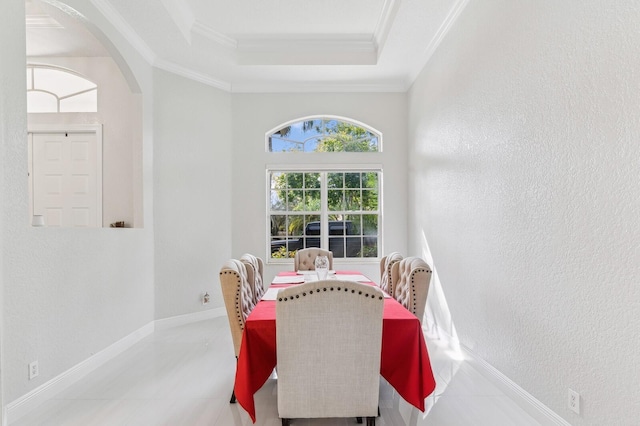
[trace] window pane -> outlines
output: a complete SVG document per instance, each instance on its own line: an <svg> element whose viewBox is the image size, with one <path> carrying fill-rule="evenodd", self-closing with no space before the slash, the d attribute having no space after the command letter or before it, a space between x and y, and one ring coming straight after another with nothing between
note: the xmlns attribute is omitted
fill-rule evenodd
<svg viewBox="0 0 640 426"><path fill-rule="evenodd" d="M295 142L273 136L269 140L269 146L271 152L293 152L302 150L303 145Z"/></svg>
<svg viewBox="0 0 640 426"><path fill-rule="evenodd" d="M360 215L346 215L345 218L346 221L351 223L351 226L347 228L349 232L347 233L350 235L361 235L361 220L362 216Z"/></svg>
<svg viewBox="0 0 640 426"><path fill-rule="evenodd" d="M378 209L378 190L362 190L362 200L363 210L374 211Z"/></svg>
<svg viewBox="0 0 640 426"><path fill-rule="evenodd" d="M28 113L57 113L58 109L57 98L54 96L48 93L36 91L27 91L27 97Z"/></svg>
<svg viewBox="0 0 640 426"><path fill-rule="evenodd" d="M332 120L324 120L324 131L327 133L333 133L337 132L339 121L334 119L330 119Z"/></svg>
<svg viewBox="0 0 640 426"><path fill-rule="evenodd" d="M34 68L34 83L35 89L45 90L55 94L59 97L63 97L97 87L96 84L77 75L62 70L47 68Z"/></svg>
<svg viewBox="0 0 640 426"><path fill-rule="evenodd" d="M287 191L288 199L287 210L292 211L303 211L304 207L303 190L291 190Z"/></svg>
<svg viewBox="0 0 640 426"><path fill-rule="evenodd" d="M304 187L307 188L320 188L320 174L318 173L306 173L305 176L305 182Z"/></svg>
<svg viewBox="0 0 640 426"><path fill-rule="evenodd" d="M270 204L270 209L272 210L281 211L286 210L286 200L281 198L282 192L284 191L273 190L271 191Z"/></svg>
<svg viewBox="0 0 640 426"><path fill-rule="evenodd" d="M287 218L287 227L289 236L295 236L299 237L302 236L304 228L304 215L292 215Z"/></svg>
<svg viewBox="0 0 640 426"><path fill-rule="evenodd" d="M364 241L362 255L364 257L374 258L378 256L377 238L373 237L363 237Z"/></svg>
<svg viewBox="0 0 640 426"><path fill-rule="evenodd" d="M360 188L361 186L360 173L345 173L344 175L345 183L345 187L348 188Z"/></svg>
<svg viewBox="0 0 640 426"><path fill-rule="evenodd" d="M281 189L285 187L285 179L283 175L285 173L277 172L270 173L271 188L276 188Z"/></svg>
<svg viewBox="0 0 640 426"><path fill-rule="evenodd" d="M344 248L345 241L344 237L329 237L329 249L333 254L335 258L342 258L346 256L344 256L345 250L345 246Z"/></svg>
<svg viewBox="0 0 640 426"><path fill-rule="evenodd" d="M345 237L346 249L346 257L350 258L357 257L361 257L362 251L362 237Z"/></svg>
<svg viewBox="0 0 640 426"><path fill-rule="evenodd" d="M362 227L364 235L378 235L378 215L362 215Z"/></svg>
<svg viewBox="0 0 640 426"><path fill-rule="evenodd" d="M304 174L302 173L296 173L290 172L292 173L286 173L282 175L286 178L287 188L303 188L303 178Z"/></svg>
<svg viewBox="0 0 640 426"><path fill-rule="evenodd" d="M361 194L360 190L345 190L345 203L346 207L345 210L352 211L356 210L357 211L362 210L361 198Z"/></svg>
<svg viewBox="0 0 640 426"><path fill-rule="evenodd" d="M376 172L366 172L368 173L363 173L362 180L362 187L365 188L373 188L377 189L378 187L378 173Z"/></svg>
<svg viewBox="0 0 640 426"><path fill-rule="evenodd" d="M321 230L320 215L307 215L305 219L306 220L304 233L305 235L304 248L312 247L321 247Z"/></svg>
<svg viewBox="0 0 640 426"><path fill-rule="evenodd" d="M97 90L91 90L91 91L76 95L60 100L60 112L97 112Z"/></svg>
<svg viewBox="0 0 640 426"><path fill-rule="evenodd" d="M271 236L286 236L286 215L272 215L270 220L271 230Z"/></svg>
<svg viewBox="0 0 640 426"><path fill-rule="evenodd" d="M306 190L305 193L305 211L320 211L321 207L321 202L320 198L321 194L319 190Z"/></svg>
<svg viewBox="0 0 640 426"><path fill-rule="evenodd" d="M329 173L328 176L328 188L343 188L344 186L344 173Z"/></svg>
<svg viewBox="0 0 640 426"><path fill-rule="evenodd" d="M328 211L340 211L344 210L344 190L328 190Z"/></svg>
<svg viewBox="0 0 640 426"><path fill-rule="evenodd" d="M297 151L312 152L373 152L378 151L378 143L379 135L372 130L346 120L341 120L330 118L303 120L280 128L268 136L270 152L293 152Z"/></svg>

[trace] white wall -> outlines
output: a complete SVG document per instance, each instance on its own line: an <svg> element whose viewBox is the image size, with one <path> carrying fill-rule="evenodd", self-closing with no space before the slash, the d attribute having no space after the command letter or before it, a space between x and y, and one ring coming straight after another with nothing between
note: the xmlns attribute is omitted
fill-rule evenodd
<svg viewBox="0 0 640 426"><path fill-rule="evenodd" d="M0 234L2 238L2 305L3 339L1 348L3 401L5 405L136 330L153 320L154 299L153 276L153 242L150 192L152 188L150 177L151 141L151 97L149 68L87 2L73 0L68 3L83 12L118 44L140 82L144 93L145 126L143 163L145 167L140 173L145 186L145 229L59 229L30 227L28 218L26 125L24 0L4 0L0 17L1 38L12 43L0 43L0 106L2 148L0 197L3 201ZM40 376L30 381L27 377L27 364L39 360Z"/></svg>
<svg viewBox="0 0 640 426"><path fill-rule="evenodd" d="M22 80L22 68L6 66L5 59L24 59L24 49L21 49L21 40L24 40L24 27L16 17L24 16L24 1L15 0L3 3L3 11L0 15L0 40L13 40L13 43L0 42L0 424L5 425L4 413L5 401L5 386L8 364L6 360L5 351L7 347L5 332L6 327L3 313L6 299L5 292L9 282L5 267L5 254L8 246L7 237L7 217L10 212L8 206L11 194L11 188L6 184L5 171L11 161L9 145L16 139L20 137L20 130L26 128L26 98L23 91L14 90L10 91L4 88L19 87ZM22 33L19 32L22 27Z"/></svg>
<svg viewBox="0 0 640 426"><path fill-rule="evenodd" d="M154 165L155 262L156 292L156 319L224 307L218 276L220 266L230 257L232 244L231 224L231 95L214 88L156 69L154 75L155 116ZM211 305L203 306L200 297L206 290L212 297Z"/></svg>
<svg viewBox="0 0 640 426"><path fill-rule="evenodd" d="M574 425L636 425L640 416L640 363L640 291L637 285L640 260L640 186L638 162L640 155L640 40L638 34L640 3L630 0L612 2L536 0L522 1L496 0L470 3L409 92L409 119L411 202L411 248L432 256L440 280L429 295L430 309L439 313L438 321L449 332L457 332L462 343ZM567 387L581 393L582 415L567 410ZM453 324L445 319L449 313L443 300L448 304Z"/></svg>
<svg viewBox="0 0 640 426"><path fill-rule="evenodd" d="M305 93L301 94L234 94L233 99L233 222L233 238L232 257L238 258L244 253L249 252L267 260L268 256L266 244L267 228L266 183L265 166L329 161L338 164L382 164L383 170L384 215L383 219L384 233L383 252L397 251L406 252L406 205L407 201L406 176L406 94L321 94ZM379 130L383 135L383 153L329 153L322 155L275 153L265 153L265 133L285 122L306 116L323 114L335 115L357 120ZM364 261L350 267L361 270L374 279L379 279L379 267L376 261ZM264 278L269 282L278 271L292 269L292 265L267 265ZM336 260L336 269L342 264Z"/></svg>
<svg viewBox="0 0 640 426"><path fill-rule="evenodd" d="M143 225L140 211L137 219L134 214L134 189L141 182L134 182L134 167L140 168L140 158L134 156L142 144L141 123L141 94L132 92L114 60L109 57L34 57L28 59L29 63L52 65L70 69L81 74L98 85L98 113L75 113L53 114L41 113L29 114L28 125L39 125L55 123L66 124L103 124L103 227L117 221L125 221L127 227ZM137 174L136 179L142 179ZM138 161L134 165L134 158ZM141 197L140 192L135 195Z"/></svg>

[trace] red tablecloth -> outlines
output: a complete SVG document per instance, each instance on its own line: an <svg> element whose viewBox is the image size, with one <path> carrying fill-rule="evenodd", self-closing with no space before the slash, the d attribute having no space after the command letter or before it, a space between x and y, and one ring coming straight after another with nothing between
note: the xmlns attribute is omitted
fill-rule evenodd
<svg viewBox="0 0 640 426"><path fill-rule="evenodd" d="M394 299L385 298L384 302L381 365L380 373L408 403L424 412L424 399L432 393L436 385L420 323L417 318ZM235 382L235 394L238 402L249 414L255 423L255 408L253 396L264 384L277 364L276 355L276 305L275 301L260 301L248 317L245 325L237 367ZM338 271L337 274L360 274L353 271ZM292 275L296 272L284 272L279 275Z"/></svg>

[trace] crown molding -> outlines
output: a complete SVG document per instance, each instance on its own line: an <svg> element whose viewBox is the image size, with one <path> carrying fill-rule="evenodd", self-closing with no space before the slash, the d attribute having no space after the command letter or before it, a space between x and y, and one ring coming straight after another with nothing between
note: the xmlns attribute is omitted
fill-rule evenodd
<svg viewBox="0 0 640 426"><path fill-rule="evenodd" d="M267 82L263 83L233 84L231 90L234 93L393 93L406 91L406 84L402 83L383 83L367 84L347 83L343 84L337 83L270 83Z"/></svg>
<svg viewBox="0 0 640 426"><path fill-rule="evenodd" d="M98 10L117 30L149 64L153 64L156 60L157 56L153 50L149 47L137 33L113 7L108 0L90 0L91 2Z"/></svg>
<svg viewBox="0 0 640 426"><path fill-rule="evenodd" d="M216 79L210 76L196 72L190 69L165 60L158 60L152 65L155 67L192 80L229 92L231 91L231 84L228 82Z"/></svg>
<svg viewBox="0 0 640 426"><path fill-rule="evenodd" d="M381 13L373 33L373 39L378 50L379 55L383 49L385 43L389 32L392 26L399 8L401 0L385 0Z"/></svg>
<svg viewBox="0 0 640 426"><path fill-rule="evenodd" d="M174 0L160 0L160 1L174 23L178 28L189 45L191 43L191 31L196 20L192 10L191 10L186 1Z"/></svg>
<svg viewBox="0 0 640 426"><path fill-rule="evenodd" d="M237 65L375 65L401 4L401 0L385 0L374 34L339 35L329 38L325 36L303 37L280 35L265 35L248 38L233 38L217 31L194 18L190 26L192 13L180 0L160 0L189 42L193 33L201 35L235 56ZM195 81L232 93L319 93L406 92L426 65L448 32L470 0L457 0L418 61L401 80L379 83L268 82L232 83L160 58L114 8L108 0L89 0L95 7L150 65ZM169 9L177 7L181 11L173 14ZM59 0L42 0L55 5ZM178 13L181 18L174 18Z"/></svg>
<svg viewBox="0 0 640 426"><path fill-rule="evenodd" d="M420 55L421 58L412 69L409 74L409 81L414 82L418 75L426 65L440 45L444 38L468 4L470 0L457 0L450 10L447 16L424 51L422 55ZM412 83L409 83L408 90Z"/></svg>
<svg viewBox="0 0 640 426"><path fill-rule="evenodd" d="M193 32L202 36L226 49L231 49L235 50L237 48L238 44L237 40L213 29L212 27L208 26L200 21L196 19L192 27Z"/></svg>

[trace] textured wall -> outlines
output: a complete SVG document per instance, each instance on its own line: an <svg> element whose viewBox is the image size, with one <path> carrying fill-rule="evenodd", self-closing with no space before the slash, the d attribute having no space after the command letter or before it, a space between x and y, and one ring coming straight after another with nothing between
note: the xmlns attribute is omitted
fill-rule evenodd
<svg viewBox="0 0 640 426"><path fill-rule="evenodd" d="M335 164L379 164L383 166L384 217L384 251L406 251L406 199L406 94L322 94L306 93L301 94L237 94L233 96L233 230L234 234L232 256L237 257L248 251L266 260L267 210L265 197L266 185L265 169L267 165L304 164L324 163ZM297 118L321 114L337 115L357 120L373 127L383 133L383 153L345 153L318 155L265 153L265 133L283 123ZM352 267L360 270L377 280L379 276L379 264L365 261ZM264 279L270 281L279 270L290 270L293 265L267 265ZM338 262L336 268L346 268Z"/></svg>
<svg viewBox="0 0 640 426"><path fill-rule="evenodd" d="M21 130L26 129L26 98L23 92L8 89L14 87L18 87L22 81L22 68L6 66L5 60L9 58L20 60L24 58L24 49L20 49L20 40L24 40L24 25L17 17L24 16L24 2L20 0L13 0L3 3L3 12L0 16L0 179L0 424L4 425L4 407L7 400L6 396L7 364L5 352L7 347L5 335L4 302L6 300L5 291L9 282L5 269L5 252L8 246L6 225L8 213L7 202L10 198L10 192L5 183L5 171L10 160L8 147L15 139L20 138ZM16 43L5 43L4 40L12 40Z"/></svg>
<svg viewBox="0 0 640 426"><path fill-rule="evenodd" d="M231 110L230 94L219 90L157 69L154 73L154 135L154 187L156 320L223 306L218 277L220 266L230 257L231 247ZM212 297L212 304L203 307L199 296L206 290Z"/></svg>
<svg viewBox="0 0 640 426"><path fill-rule="evenodd" d="M461 342L574 425L637 425L640 417L640 362L640 292L637 285L640 260L640 185L639 170L640 146L640 2L628 0L615 1L496 0L471 1L409 92L409 114L411 205L412 247L432 255L442 288L430 294L431 309L438 313L440 324L452 332L456 330ZM576 415L566 408L567 387L582 394L582 415Z"/></svg>
<svg viewBox="0 0 640 426"><path fill-rule="evenodd" d="M2 203L2 282L3 301L0 310L3 316L2 373L3 401L5 405L150 322L153 318L153 239L150 229L69 229L33 228L29 226L28 214L25 79L24 0L3 0L0 24L1 91L2 149L1 187ZM40 375L30 382L27 376L27 364L39 360ZM137 68L138 77L144 74L144 69ZM152 224L152 217L148 215L146 222ZM144 201L150 207L150 197ZM96 19L96 25L105 24Z"/></svg>

